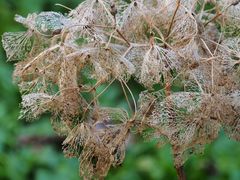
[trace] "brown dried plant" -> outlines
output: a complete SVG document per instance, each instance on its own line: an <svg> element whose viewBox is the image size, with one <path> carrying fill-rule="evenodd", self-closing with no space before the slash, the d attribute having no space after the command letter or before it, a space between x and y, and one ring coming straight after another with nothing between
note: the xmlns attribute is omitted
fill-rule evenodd
<svg viewBox="0 0 240 180"><path fill-rule="evenodd" d="M26 18L16 15L15 20L27 28L27 32L8 32L3 34L2 43L9 61L16 61L14 75L14 80L18 85L22 95L21 112L20 119L31 120L37 119L44 113L51 112L51 121L53 128L58 134L67 137L63 143L63 149L66 156L79 158L80 164L80 175L86 179L101 179L105 177L112 166L117 166L123 162L129 134L139 133L149 140L158 138L159 144L169 143L172 147L174 162L180 180L185 178L182 169L184 163L191 154L202 152L205 145L215 140L222 127L228 136L238 141L240 140L240 13L240 1L232 0L225 1L199 0L134 0L129 3L123 0L86 0L66 15L55 12L42 12L38 14L30 14ZM108 107L102 107L98 99L114 81L119 81L133 114L120 108ZM127 83L131 77L147 89L140 94L140 99L136 103L132 92ZM172 92L176 84L181 87L182 91ZM106 88L99 93L98 88L106 84ZM154 86L159 84L163 88L158 91Z"/></svg>

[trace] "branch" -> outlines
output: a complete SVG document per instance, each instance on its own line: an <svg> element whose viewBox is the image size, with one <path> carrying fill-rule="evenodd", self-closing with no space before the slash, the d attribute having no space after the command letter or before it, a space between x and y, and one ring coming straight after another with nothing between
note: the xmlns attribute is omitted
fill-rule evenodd
<svg viewBox="0 0 240 180"><path fill-rule="evenodd" d="M116 29L117 32L123 40L127 43L130 48L131 45L129 41L128 41L120 31L119 29Z"/></svg>
<svg viewBox="0 0 240 180"><path fill-rule="evenodd" d="M35 146L52 145L59 147L61 147L63 140L64 142L65 137L55 136L39 136L36 135L32 136L23 136L18 138L17 141L18 146L25 146L30 145Z"/></svg>
<svg viewBox="0 0 240 180"><path fill-rule="evenodd" d="M182 166L178 167L175 167L175 168L177 172L178 180L186 180L186 176L184 171L184 167Z"/></svg>
<svg viewBox="0 0 240 180"><path fill-rule="evenodd" d="M204 28L205 27L210 23L215 20L223 14L221 13L219 13L214 16L214 17L204 24Z"/></svg>
<svg viewBox="0 0 240 180"><path fill-rule="evenodd" d="M167 34L167 38L165 39L167 39L171 32L171 31L175 17L179 8L181 3L180 4L180 0L177 0L177 6L172 17L171 21Z"/></svg>

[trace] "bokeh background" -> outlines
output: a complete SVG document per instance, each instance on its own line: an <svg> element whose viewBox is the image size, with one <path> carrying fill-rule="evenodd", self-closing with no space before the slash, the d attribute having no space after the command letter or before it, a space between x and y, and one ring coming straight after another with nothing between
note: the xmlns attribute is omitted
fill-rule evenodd
<svg viewBox="0 0 240 180"><path fill-rule="evenodd" d="M28 123L18 120L19 110L19 105L21 98L17 86L12 83L12 73L14 65L6 62L6 56L0 44L0 180L76 180L80 179L78 172L78 159L65 159L61 151L61 139L56 139L54 133L46 116L33 123ZM123 180L144 180L177 179L176 173L173 167L173 161L170 147L166 146L161 149L157 148L156 142L142 142L133 143L128 147L125 160L121 167L116 168L112 168L106 179ZM204 154L191 157L185 164L185 169L188 179L195 180L199 179L220 180L240 180L240 143L229 140L222 132L217 141L207 146ZM71 8L76 7L81 0L0 0L0 36L3 32L24 30L24 28L13 20L15 14L19 14L25 16L29 13L54 10L52 11L57 11L66 12L66 9L53 5L58 2ZM107 94L101 98L101 102L106 105L125 104L119 95L120 92L119 87L116 83ZM23 139L30 136L53 137L52 140L46 143L24 143ZM139 91L140 87L130 83L134 91ZM133 141L142 140L135 137Z"/></svg>

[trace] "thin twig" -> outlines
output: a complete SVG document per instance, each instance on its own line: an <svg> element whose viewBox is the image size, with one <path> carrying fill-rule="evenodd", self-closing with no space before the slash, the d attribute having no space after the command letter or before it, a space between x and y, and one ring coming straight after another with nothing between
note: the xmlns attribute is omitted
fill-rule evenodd
<svg viewBox="0 0 240 180"><path fill-rule="evenodd" d="M131 46L130 42L128 41L120 31L119 29L116 29L117 32L121 37L128 45L129 46Z"/></svg>
<svg viewBox="0 0 240 180"><path fill-rule="evenodd" d="M115 80L115 78L100 92L102 93L100 93L96 96L94 98L88 105L86 109L84 110L83 115L81 121L83 121L83 118L84 120L86 114L90 107L92 103L94 103L96 99L100 97L112 84Z"/></svg>
<svg viewBox="0 0 240 180"><path fill-rule="evenodd" d="M211 64L211 79L212 87L212 91L213 93L214 83L214 62L212 59ZM208 51L213 58L214 56L211 51L208 47L204 40L202 38L201 40Z"/></svg>
<svg viewBox="0 0 240 180"><path fill-rule="evenodd" d="M89 89L82 91L83 92L92 92L93 91L100 86L100 85L106 81L109 75L108 73L107 75L95 83L95 85Z"/></svg>
<svg viewBox="0 0 240 180"><path fill-rule="evenodd" d="M31 67L32 64L40 58L44 57L46 55L52 51L60 47L61 46L57 44L57 45L54 46L47 49L42 52L32 60L23 67L22 73L24 73L27 69Z"/></svg>
<svg viewBox="0 0 240 180"><path fill-rule="evenodd" d="M154 98L150 104L149 103L148 107L144 113L144 114L141 120L141 126L143 124L147 116L147 114L152 113L150 112L152 108L153 110L153 106L157 99L158 98Z"/></svg>
<svg viewBox="0 0 240 180"><path fill-rule="evenodd" d="M122 89L124 93L124 95L128 104L129 107L134 114L134 110L133 110L128 97L125 89L123 84L121 80L118 82L120 82Z"/></svg>
<svg viewBox="0 0 240 180"><path fill-rule="evenodd" d="M222 15L222 13L220 11L219 13L214 16L214 17L204 24L204 28L205 27L210 23L214 21L216 19Z"/></svg>
<svg viewBox="0 0 240 180"><path fill-rule="evenodd" d="M217 13L214 17L204 24L204 28L205 27L210 23L215 20L219 17L223 15L223 12L227 10L229 7L238 5L240 2L240 0L237 0L235 1L230 4L224 9L223 8L222 12Z"/></svg>
<svg viewBox="0 0 240 180"><path fill-rule="evenodd" d="M129 92L132 98L134 105L134 114L132 119L135 119L137 111L137 104L133 94L131 90L124 80L121 79L121 80Z"/></svg>
<svg viewBox="0 0 240 180"><path fill-rule="evenodd" d="M56 3L55 6L59 6L64 8L70 11L74 10L62 4L58 3Z"/></svg>
<svg viewBox="0 0 240 180"><path fill-rule="evenodd" d="M177 0L177 6L172 17L170 25L168 29L167 36L167 38L165 39L167 39L171 32L171 31L175 17L179 8L181 3L180 4L181 0Z"/></svg>

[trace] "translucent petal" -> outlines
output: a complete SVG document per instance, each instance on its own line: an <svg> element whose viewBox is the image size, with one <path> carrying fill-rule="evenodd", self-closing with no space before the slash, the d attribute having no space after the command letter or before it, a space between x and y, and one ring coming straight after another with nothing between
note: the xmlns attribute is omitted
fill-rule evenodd
<svg viewBox="0 0 240 180"><path fill-rule="evenodd" d="M32 32L28 31L29 32L8 32L4 33L2 37L2 41L3 47L6 52L6 54L9 62L10 61L15 61L24 60L27 56L31 50L32 46L32 40L31 42Z"/></svg>
<svg viewBox="0 0 240 180"><path fill-rule="evenodd" d="M55 32L59 30L61 31L67 22L67 18L62 15L62 14L55 12L43 12L39 14L38 14L35 19L35 25L34 30L35 30L41 34L45 35L46 36L50 36L54 35Z"/></svg>
<svg viewBox="0 0 240 180"><path fill-rule="evenodd" d="M21 108L20 117L19 117L20 119L24 118L29 121L32 120L39 118L42 114L51 109L52 96L42 93L31 93L33 94L29 94L22 97Z"/></svg>

